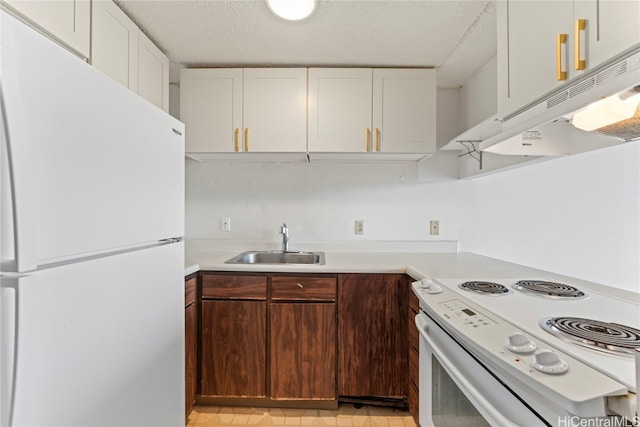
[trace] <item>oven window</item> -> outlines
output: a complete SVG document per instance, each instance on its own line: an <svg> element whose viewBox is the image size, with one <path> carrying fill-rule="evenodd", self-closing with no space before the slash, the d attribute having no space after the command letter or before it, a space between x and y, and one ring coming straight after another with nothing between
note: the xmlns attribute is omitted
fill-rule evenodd
<svg viewBox="0 0 640 427"><path fill-rule="evenodd" d="M432 357L432 388L431 392L432 402L432 419L435 427L491 427L487 422L466 397L447 373L438 361L436 357Z"/></svg>

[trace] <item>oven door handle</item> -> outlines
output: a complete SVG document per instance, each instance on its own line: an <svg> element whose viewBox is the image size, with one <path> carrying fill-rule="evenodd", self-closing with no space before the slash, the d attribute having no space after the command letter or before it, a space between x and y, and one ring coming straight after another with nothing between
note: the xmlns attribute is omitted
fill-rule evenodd
<svg viewBox="0 0 640 427"><path fill-rule="evenodd" d="M490 419L490 424L508 427L518 427L518 425L505 417L488 401L483 396L460 372L448 359L435 342L428 336L428 323L422 318L423 314L418 314L415 318L415 322L419 332L430 348L433 353L438 357L440 363L451 377L461 389L468 398L476 403Z"/></svg>

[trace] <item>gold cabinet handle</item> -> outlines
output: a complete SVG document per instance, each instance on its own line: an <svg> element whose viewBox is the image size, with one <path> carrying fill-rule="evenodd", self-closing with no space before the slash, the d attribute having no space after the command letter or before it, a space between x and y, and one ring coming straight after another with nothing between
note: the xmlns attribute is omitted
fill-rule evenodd
<svg viewBox="0 0 640 427"><path fill-rule="evenodd" d="M574 60L575 70L584 70L586 67L586 60L581 59L581 34L586 28L586 19L576 19L574 27Z"/></svg>
<svg viewBox="0 0 640 427"><path fill-rule="evenodd" d="M376 135L376 151L379 152L380 152L380 129L378 128L375 129Z"/></svg>
<svg viewBox="0 0 640 427"><path fill-rule="evenodd" d="M245 128L244 133L244 151L247 152L249 151L249 137L248 139L249 133L249 129L247 128Z"/></svg>
<svg viewBox="0 0 640 427"><path fill-rule="evenodd" d="M566 44L567 34L558 34L556 42L556 77L558 81L562 81L567 79L567 72L562 70L562 46Z"/></svg>
<svg viewBox="0 0 640 427"><path fill-rule="evenodd" d="M365 136L366 138L366 152L369 152L371 148L370 145L370 136L371 132L370 128L366 128Z"/></svg>
<svg viewBox="0 0 640 427"><path fill-rule="evenodd" d="M235 152L238 152L239 150L239 130L237 127L234 132L234 148Z"/></svg>

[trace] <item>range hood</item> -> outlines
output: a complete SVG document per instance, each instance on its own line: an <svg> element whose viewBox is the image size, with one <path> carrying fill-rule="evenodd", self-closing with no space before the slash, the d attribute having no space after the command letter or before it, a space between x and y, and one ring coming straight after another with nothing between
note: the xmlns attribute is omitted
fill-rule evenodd
<svg viewBox="0 0 640 427"><path fill-rule="evenodd" d="M640 46L634 50L582 76L524 108L503 118L501 132L481 142L479 146L480 151L506 155L556 156L569 155L640 139ZM600 122L588 115L598 113L597 109L602 109L604 104L621 103L622 107L616 118Z"/></svg>

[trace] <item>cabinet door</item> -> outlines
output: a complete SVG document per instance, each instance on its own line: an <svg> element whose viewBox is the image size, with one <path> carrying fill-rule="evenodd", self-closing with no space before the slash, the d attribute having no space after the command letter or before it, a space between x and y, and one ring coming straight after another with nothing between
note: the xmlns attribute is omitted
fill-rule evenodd
<svg viewBox="0 0 640 427"><path fill-rule="evenodd" d="M546 1L528 0L507 0L497 2L498 41L498 86L499 92L498 103L499 115L506 116L534 101L539 97L561 85L566 80L558 80L557 75L556 46L558 34L567 34L567 40L561 51L561 69L569 74L570 66L567 62L573 52L571 43L572 35L573 1L569 0Z"/></svg>
<svg viewBox="0 0 640 427"><path fill-rule="evenodd" d="M144 33L139 33L138 55L138 94L167 113L169 106L169 60L151 40Z"/></svg>
<svg viewBox="0 0 640 427"><path fill-rule="evenodd" d="M92 65L123 85L136 92L138 91L138 60L139 44L138 40L139 30L135 23L111 0L93 0L92 52L91 61Z"/></svg>
<svg viewBox="0 0 640 427"><path fill-rule="evenodd" d="M405 275L369 274L343 274L339 276L338 295L338 396L368 396L402 398L406 397L408 392L408 341L407 326L409 286Z"/></svg>
<svg viewBox="0 0 640 427"><path fill-rule="evenodd" d="M202 301L201 394L205 396L252 397L264 397L266 393L266 301Z"/></svg>
<svg viewBox="0 0 640 427"><path fill-rule="evenodd" d="M196 277L190 277L185 283L185 404L186 416L188 416L195 402L197 391L197 333L196 290Z"/></svg>
<svg viewBox="0 0 640 427"><path fill-rule="evenodd" d="M301 68L256 68L244 70L243 118L245 139L244 144L245 151L256 152L306 152L307 69Z"/></svg>
<svg viewBox="0 0 640 427"><path fill-rule="evenodd" d="M336 323L335 316L335 303L275 303L270 305L271 319L271 395L272 399L293 399L334 400L336 395L335 370Z"/></svg>
<svg viewBox="0 0 640 427"><path fill-rule="evenodd" d="M186 416L190 413L195 401L197 392L197 352L196 348L197 338L197 333L196 304L192 303L185 308L185 382Z"/></svg>
<svg viewBox="0 0 640 427"><path fill-rule="evenodd" d="M53 36L57 39L73 49L87 59L90 55L91 8L91 0L51 0L47 1L37 0L1 0L5 3Z"/></svg>
<svg viewBox="0 0 640 427"><path fill-rule="evenodd" d="M373 69L373 111L372 150L377 152L396 153L435 153L436 146L436 71L431 69Z"/></svg>
<svg viewBox="0 0 640 427"><path fill-rule="evenodd" d="M180 117L186 127L186 152L227 152L242 151L243 147L242 116L243 70L239 69L181 69Z"/></svg>
<svg viewBox="0 0 640 427"><path fill-rule="evenodd" d="M580 35L581 41L581 59L586 59L586 68L593 68L640 43L640 1L636 0L583 0L575 2L575 19L586 19L585 30Z"/></svg>
<svg viewBox="0 0 640 427"><path fill-rule="evenodd" d="M310 152L361 152L370 151L371 141L368 135L371 130L372 113L371 109L372 97L372 70L368 68L358 69L310 68L308 76L309 81L308 98L308 147Z"/></svg>

